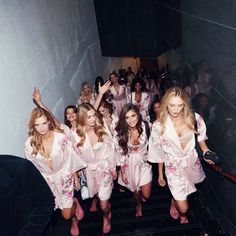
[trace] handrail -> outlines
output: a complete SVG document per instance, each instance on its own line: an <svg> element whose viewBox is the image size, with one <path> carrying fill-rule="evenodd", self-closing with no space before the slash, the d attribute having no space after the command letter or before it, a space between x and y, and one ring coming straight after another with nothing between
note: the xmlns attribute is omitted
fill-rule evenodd
<svg viewBox="0 0 236 236"><path fill-rule="evenodd" d="M233 174L222 170L221 166L219 165L209 165L212 169L219 173L223 176L225 177L234 183L236 183L236 175Z"/></svg>

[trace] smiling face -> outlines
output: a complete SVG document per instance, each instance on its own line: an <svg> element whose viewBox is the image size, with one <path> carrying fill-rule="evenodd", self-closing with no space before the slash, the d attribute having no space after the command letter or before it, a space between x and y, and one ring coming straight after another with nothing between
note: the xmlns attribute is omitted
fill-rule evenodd
<svg viewBox="0 0 236 236"><path fill-rule="evenodd" d="M182 112L184 108L184 103L182 99L178 96L174 96L173 98L172 96L169 100L167 108L170 115L171 116L174 118L178 118L179 116Z"/></svg>
<svg viewBox="0 0 236 236"><path fill-rule="evenodd" d="M126 123L127 123L129 127L133 128L137 125L138 121L138 117L137 113L133 110L131 110L127 112L125 116Z"/></svg>
<svg viewBox="0 0 236 236"><path fill-rule="evenodd" d="M40 135L44 135L48 133L49 129L49 124L51 123L47 120L46 116L42 116L38 118L35 121L34 126L36 130Z"/></svg>
<svg viewBox="0 0 236 236"><path fill-rule="evenodd" d="M109 109L102 106L100 106L99 109L99 111L103 117L109 117L110 116Z"/></svg>
<svg viewBox="0 0 236 236"><path fill-rule="evenodd" d="M134 87L136 92L140 92L142 88L142 85L138 82L137 82Z"/></svg>
<svg viewBox="0 0 236 236"><path fill-rule="evenodd" d="M154 104L153 109L155 113L155 114L159 114L160 112L160 108L161 104L158 102Z"/></svg>
<svg viewBox="0 0 236 236"><path fill-rule="evenodd" d="M95 126L97 117L95 111L93 110L89 110L87 111L86 126L90 127L94 127Z"/></svg>
<svg viewBox="0 0 236 236"><path fill-rule="evenodd" d="M76 120L76 112L73 112L75 111L71 108L68 108L66 111L66 119L70 122L72 122Z"/></svg>

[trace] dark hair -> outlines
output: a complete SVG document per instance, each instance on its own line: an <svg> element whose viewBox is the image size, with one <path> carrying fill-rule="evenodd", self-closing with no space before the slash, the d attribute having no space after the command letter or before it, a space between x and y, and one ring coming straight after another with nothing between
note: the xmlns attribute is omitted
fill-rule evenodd
<svg viewBox="0 0 236 236"><path fill-rule="evenodd" d="M201 115L205 122L209 119L210 113L210 105L209 96L207 94L203 93L199 93L195 95L192 100L192 104L193 110ZM200 99L203 98L207 98L208 104L205 110L201 110L200 105Z"/></svg>
<svg viewBox="0 0 236 236"><path fill-rule="evenodd" d="M158 94L157 93L154 97L150 106L149 113L151 123L153 123L156 119L156 114L154 110L154 105L157 103L161 103L161 101Z"/></svg>
<svg viewBox="0 0 236 236"><path fill-rule="evenodd" d="M128 143L129 127L126 121L126 113L132 110L137 114L138 118L138 122L136 126L137 129L140 137L143 131L142 126L142 117L137 107L134 105L130 103L128 103L123 107L119 116L119 120L115 129L117 133L118 143L121 148L122 148L123 152L122 154L125 155L128 153Z"/></svg>
<svg viewBox="0 0 236 236"><path fill-rule="evenodd" d="M132 83L131 84L131 92L135 92L135 85L138 83L140 83L141 87L141 92L147 91L146 90L146 84L144 80L137 77L138 78L133 79Z"/></svg>
<svg viewBox="0 0 236 236"><path fill-rule="evenodd" d="M100 114L99 109L100 107L104 107L104 108L108 109L109 113L112 114L113 114L113 108L112 104L108 102L104 99L102 99L97 110L98 110L98 111Z"/></svg>
<svg viewBox="0 0 236 236"><path fill-rule="evenodd" d="M97 76L95 80L95 88L94 88L96 93L98 94L99 92L99 82L101 86L104 85L104 80L101 76Z"/></svg>
<svg viewBox="0 0 236 236"><path fill-rule="evenodd" d="M69 105L65 108L64 113L64 124L68 126L70 128L72 128L72 126L70 122L70 121L67 120L66 113L68 109L73 109L73 112L76 113L77 113L77 107L73 105Z"/></svg>

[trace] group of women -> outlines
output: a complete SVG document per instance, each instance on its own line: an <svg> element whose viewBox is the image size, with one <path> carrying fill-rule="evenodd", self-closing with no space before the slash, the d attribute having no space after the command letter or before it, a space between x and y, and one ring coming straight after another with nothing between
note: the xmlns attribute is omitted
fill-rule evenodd
<svg viewBox="0 0 236 236"><path fill-rule="evenodd" d="M210 151L205 143L206 137L206 127L202 118L198 114L194 114L191 110L187 95L180 88L174 87L166 92L161 102L158 99L158 106L153 105L154 110L158 111L150 133L150 127L145 114L147 108L141 109L138 103L124 103L124 90L116 82L116 74L112 73L110 77L113 84L109 81L100 86L97 94L94 98L87 96L85 84L83 97L78 102L77 106L68 106L65 110L65 124L61 124L43 103L39 92L36 88L32 94L37 106L32 112L29 123L29 137L26 141L25 146L26 158L33 162L48 183L55 197L55 208L61 209L62 215L65 219L72 219L71 230L71 236L79 235L78 221L83 218L84 213L78 201L74 196L74 188L79 189L79 180L81 172L85 173L89 195L92 199L90 211L96 211L99 204L103 214L103 233L108 234L111 229L111 205L109 201L112 193L114 180L118 177L118 184L130 190L133 194L136 204L135 217L143 216L142 203L150 197L152 182L152 168L148 162L158 163L158 181L161 186L166 185L163 168L165 168L165 175L173 198L170 205L170 214L175 219L179 219L181 223L189 223L186 214L188 207L187 196L196 190L195 184L203 181L205 177L195 147L195 133L198 133L198 141L203 152ZM130 96L137 101L145 100L148 95L139 97L139 91L142 91L142 80L136 83L136 93ZM102 98L107 91L114 95L112 104ZM195 130L195 123L197 123L198 130Z"/></svg>

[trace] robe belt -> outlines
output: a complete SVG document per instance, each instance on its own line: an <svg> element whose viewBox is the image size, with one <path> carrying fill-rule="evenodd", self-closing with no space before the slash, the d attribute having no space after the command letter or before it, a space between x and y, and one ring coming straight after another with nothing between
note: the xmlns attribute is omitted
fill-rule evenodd
<svg viewBox="0 0 236 236"><path fill-rule="evenodd" d="M177 163L179 166L179 164L184 168L186 168L188 165L188 158L189 158L193 155L192 151L191 153L179 156L175 155L176 156L169 155L170 160L172 163L172 161Z"/></svg>

